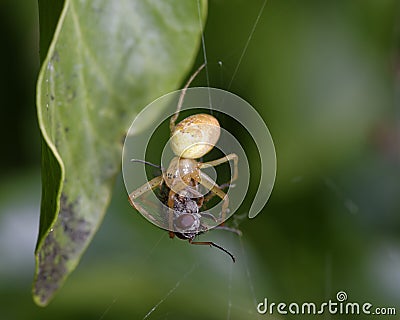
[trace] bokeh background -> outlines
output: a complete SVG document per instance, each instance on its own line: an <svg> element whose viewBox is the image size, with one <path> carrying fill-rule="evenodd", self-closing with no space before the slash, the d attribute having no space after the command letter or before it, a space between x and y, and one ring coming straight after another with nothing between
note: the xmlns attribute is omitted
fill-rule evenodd
<svg viewBox="0 0 400 320"><path fill-rule="evenodd" d="M0 4L0 22L2 33L0 102L0 135L2 150L0 164L0 319L142 319L150 312L148 319L286 319L335 318L327 313L319 316L257 315L256 304L266 298L271 302L321 302L335 299L337 291L346 291L349 301L362 303L368 301L376 307L395 307L400 314L400 2L395 0L335 1L268 1L252 34L252 30L264 1L210 0L205 36L210 85L234 92L252 104L265 119L275 143L278 167L276 184L270 200L262 212L254 220L243 219L256 186L259 167L258 156L247 136L242 136L244 145L248 147L254 178L247 201L235 221L244 234L241 238L222 231L209 232L200 239L216 241L234 253L238 260L235 265L222 253L206 247L193 247L182 241L168 239L168 235L150 224L129 206L121 177L117 177L113 199L103 223L80 264L51 304L45 308L35 307L30 294L34 265L34 250L38 228L40 199L40 144L35 107L35 83L39 68L37 2L32 0L19 1L3 0ZM208 85L203 73L195 81L194 85ZM204 60L200 50L195 68ZM229 130L229 120L223 126ZM351 319L357 316L339 317Z"/></svg>

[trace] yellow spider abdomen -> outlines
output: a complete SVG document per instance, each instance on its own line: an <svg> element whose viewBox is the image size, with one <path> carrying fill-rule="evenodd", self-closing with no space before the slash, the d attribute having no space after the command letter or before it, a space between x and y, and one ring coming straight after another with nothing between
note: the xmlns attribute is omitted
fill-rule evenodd
<svg viewBox="0 0 400 320"><path fill-rule="evenodd" d="M220 135L220 126L218 120L213 116L206 114L196 114L186 118L177 124L171 135L171 147L175 155L183 158L196 159L205 155L214 147L218 140Z"/></svg>

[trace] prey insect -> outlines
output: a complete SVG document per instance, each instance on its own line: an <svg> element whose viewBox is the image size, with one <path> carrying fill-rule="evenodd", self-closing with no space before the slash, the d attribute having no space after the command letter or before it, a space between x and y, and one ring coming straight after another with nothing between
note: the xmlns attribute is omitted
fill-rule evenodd
<svg viewBox="0 0 400 320"><path fill-rule="evenodd" d="M139 197L148 192L158 188L161 202L165 205L168 218L168 227L170 238L177 237L195 245L207 245L215 247L225 252L235 261L233 254L216 243L209 241L194 241L196 236L209 230L204 220L211 219L220 228L240 233L240 231L222 226L229 211L229 198L223 189L231 184L238 178L238 158L236 154L232 153L213 161L203 162L195 160L201 158L212 150L219 139L221 130L218 120L214 116L202 113L189 116L177 124L175 124L181 110L187 88L200 71L205 67L204 63L190 78L182 90L175 113L170 117L170 144L175 156L171 161L167 169L161 168L162 174L152 179L129 194L129 203L146 217L152 216L138 201ZM214 167L233 160L233 170L231 180L226 184L219 186L214 180L201 170L208 167ZM219 218L200 209L214 197L219 197L222 202L221 212ZM145 161L132 159L132 161L150 164Z"/></svg>

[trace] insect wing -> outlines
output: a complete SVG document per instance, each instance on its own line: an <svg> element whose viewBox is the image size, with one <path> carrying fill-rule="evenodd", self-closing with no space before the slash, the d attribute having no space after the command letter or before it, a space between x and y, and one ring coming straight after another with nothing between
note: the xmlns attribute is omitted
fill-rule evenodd
<svg viewBox="0 0 400 320"><path fill-rule="evenodd" d="M132 204L145 218L154 224L166 230L169 230L168 223L168 208L165 204L167 204L168 194L165 190L165 186L164 185L159 188L157 188L152 191L147 192L141 195L134 200Z"/></svg>

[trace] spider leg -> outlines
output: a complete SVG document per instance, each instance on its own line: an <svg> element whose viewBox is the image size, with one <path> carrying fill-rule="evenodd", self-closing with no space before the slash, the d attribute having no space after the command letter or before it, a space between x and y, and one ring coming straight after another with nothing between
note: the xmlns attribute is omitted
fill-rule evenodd
<svg viewBox="0 0 400 320"><path fill-rule="evenodd" d="M174 115L170 118L170 129L171 135L174 130L175 128L175 123L177 119L182 106L184 97L188 88L191 83L201 70L205 67L205 63L203 63L194 73L189 79L182 90L178 101L177 108Z"/></svg>
<svg viewBox="0 0 400 320"><path fill-rule="evenodd" d="M192 178L202 185L211 192L223 200L222 208L221 213L221 218L224 222L225 219L229 204L229 199L227 194L219 188L211 178L207 175L199 170L199 176L192 176Z"/></svg>
<svg viewBox="0 0 400 320"><path fill-rule="evenodd" d="M233 172L233 176L231 180L223 185L219 186L214 183L214 188L207 188L210 190L210 194L206 195L204 199L205 202L209 201L216 195L223 199L224 203L222 209L222 220L226 220L225 219L226 212L228 208L229 201L228 197L222 189L227 186L231 185L238 177L238 157L235 153L231 153L224 157L211 161L203 163L199 163L199 168L213 167L232 160L234 163ZM203 179L205 175L210 181L210 178L208 176L201 172L200 171L200 175ZM207 187L205 184L200 181L198 181L202 184Z"/></svg>
<svg viewBox="0 0 400 320"><path fill-rule="evenodd" d="M213 167L226 162L233 160L234 164L233 172L233 176L229 183L229 184L236 180L238 176L238 157L236 154L232 153L224 157L211 161L203 163L199 163L199 167L200 169L202 168Z"/></svg>
<svg viewBox="0 0 400 320"><path fill-rule="evenodd" d="M211 192L210 192L208 193L204 196L203 202L204 200L204 203L206 203L216 196L217 195ZM229 182L222 184L218 186L219 185L214 185L218 188L222 190L223 189L230 186L232 187L235 185L233 185Z"/></svg>
<svg viewBox="0 0 400 320"><path fill-rule="evenodd" d="M154 189L162 184L163 180L163 176L161 175L154 178L143 185L129 194L128 198L131 205L136 208L136 204L134 202L137 198L145 193Z"/></svg>
<svg viewBox="0 0 400 320"><path fill-rule="evenodd" d="M162 176L158 176L140 187L129 194L128 198L129 202L131 205L133 207L143 215L156 224L158 223L158 220L150 213L137 201L135 201L136 199L144 194L149 191L155 189L158 185L159 187L163 183ZM143 199L143 203L147 202L145 201L147 200Z"/></svg>
<svg viewBox="0 0 400 320"><path fill-rule="evenodd" d="M233 228L225 227L224 224L226 222L222 222L221 224L216 227L216 229L222 229L226 230L231 231L241 236L242 234L240 230ZM217 195L212 192L209 192L204 196L203 201L205 205L205 208L207 208L207 202L209 201ZM222 190L223 189L227 187L233 187L236 185L229 183L231 182L227 182L218 186L218 185L215 186ZM215 222L219 222L214 218L216 217L212 216Z"/></svg>
<svg viewBox="0 0 400 320"><path fill-rule="evenodd" d="M195 245L207 245L215 247L226 253L230 256L233 261L234 263L235 261L235 259L234 255L224 248L218 245L213 242L209 241L194 241L191 239L189 239L189 243Z"/></svg>

